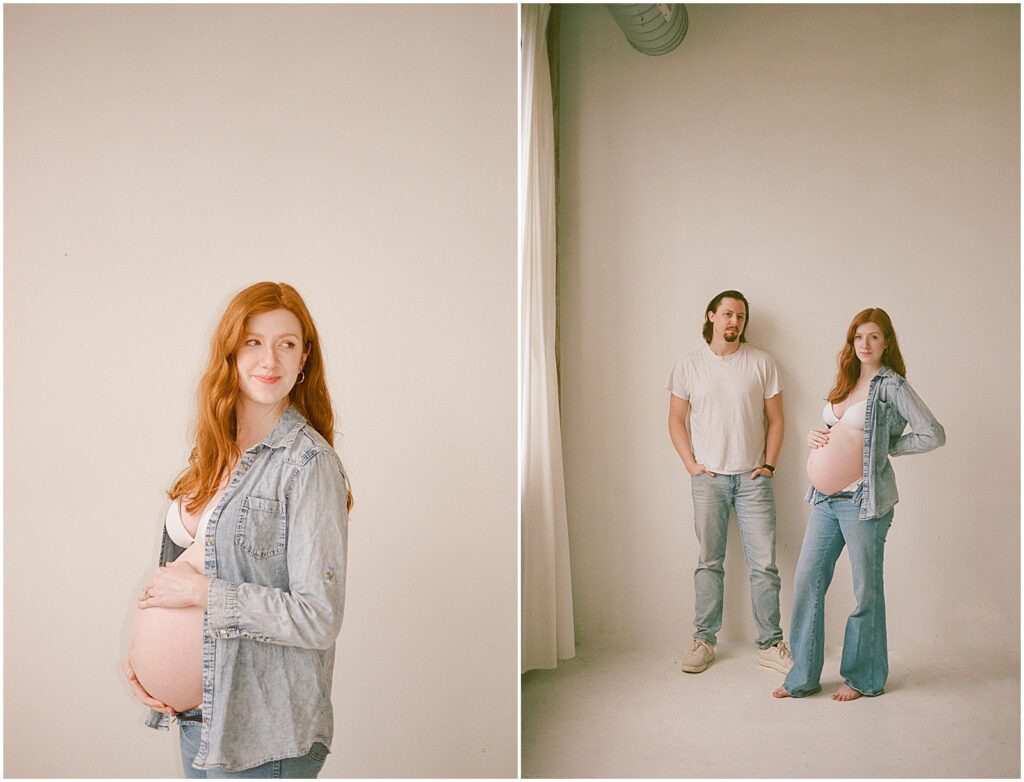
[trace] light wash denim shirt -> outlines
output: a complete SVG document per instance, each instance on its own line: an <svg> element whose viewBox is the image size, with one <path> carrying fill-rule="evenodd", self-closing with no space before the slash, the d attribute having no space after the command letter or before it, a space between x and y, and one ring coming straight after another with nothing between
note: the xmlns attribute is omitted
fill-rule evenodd
<svg viewBox="0 0 1024 782"><path fill-rule="evenodd" d="M863 479L852 500L860 505L859 518L863 520L881 516L889 512L899 500L895 477L889 457L923 453L936 449L945 444L945 433L942 426L905 379L890 368L883 366L870 382L866 403L865 435L863 450ZM804 500L815 504L828 497L810 486ZM908 422L912 431L903 434Z"/></svg>
<svg viewBox="0 0 1024 782"><path fill-rule="evenodd" d="M293 406L289 407L265 439L243 453L221 501L210 516L205 537L205 574L211 578L204 618L202 732L194 767L205 771L216 765L235 772L279 759L305 755L316 741L330 748L333 731L331 692L336 641L342 621L345 590L347 538L346 478L338 455ZM164 531L160 565L182 553ZM168 730L169 716L152 710L145 724L158 729Z"/></svg>

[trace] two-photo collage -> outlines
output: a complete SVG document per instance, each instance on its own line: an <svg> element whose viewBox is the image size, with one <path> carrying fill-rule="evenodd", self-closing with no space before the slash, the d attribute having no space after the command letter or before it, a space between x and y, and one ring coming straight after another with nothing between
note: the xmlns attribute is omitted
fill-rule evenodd
<svg viewBox="0 0 1024 782"><path fill-rule="evenodd" d="M1020 9L1019 4L10 3L3 7L4 300L4 776L10 778L343 778L392 779L1021 778Z"/></svg>

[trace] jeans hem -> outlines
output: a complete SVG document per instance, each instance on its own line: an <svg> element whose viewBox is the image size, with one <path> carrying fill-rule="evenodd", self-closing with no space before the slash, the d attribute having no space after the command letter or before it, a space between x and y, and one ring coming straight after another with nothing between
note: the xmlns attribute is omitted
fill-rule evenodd
<svg viewBox="0 0 1024 782"><path fill-rule="evenodd" d="M879 690L876 692L867 692L859 689L849 682L849 680L844 679L844 684L854 691L858 692L861 696L870 697L876 697L885 693L884 688Z"/></svg>
<svg viewBox="0 0 1024 782"><path fill-rule="evenodd" d="M812 689L802 693L798 693L792 692L787 689L783 686L782 688L788 693L790 697L797 698L801 698L810 696L820 692L822 688L818 686Z"/></svg>
<svg viewBox="0 0 1024 782"><path fill-rule="evenodd" d="M758 642L754 642L757 646L758 650L765 650L771 648L775 646L784 640L783 636L780 634L778 637L762 645Z"/></svg>

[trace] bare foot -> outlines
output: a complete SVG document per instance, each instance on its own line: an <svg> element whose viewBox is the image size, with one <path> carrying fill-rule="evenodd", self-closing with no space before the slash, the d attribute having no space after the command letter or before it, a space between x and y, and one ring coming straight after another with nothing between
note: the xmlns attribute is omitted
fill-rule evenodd
<svg viewBox="0 0 1024 782"><path fill-rule="evenodd" d="M850 687L844 682L835 693L831 696L833 701L851 701L861 697L863 694Z"/></svg>
<svg viewBox="0 0 1024 782"><path fill-rule="evenodd" d="M771 693L774 698L783 698L792 697L790 693L780 686Z"/></svg>

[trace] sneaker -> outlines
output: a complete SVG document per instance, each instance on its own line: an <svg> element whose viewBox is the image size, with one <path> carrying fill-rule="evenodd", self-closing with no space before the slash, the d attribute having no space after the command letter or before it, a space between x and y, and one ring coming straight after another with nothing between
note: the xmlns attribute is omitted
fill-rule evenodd
<svg viewBox="0 0 1024 782"><path fill-rule="evenodd" d="M758 649L757 654L757 660L759 665L784 673L788 673L794 663L789 645L784 641L779 641L776 645L763 649Z"/></svg>
<svg viewBox="0 0 1024 782"><path fill-rule="evenodd" d="M682 664L682 671L690 673L699 673L704 671L715 658L714 651L714 646L702 639L694 639L689 651Z"/></svg>

